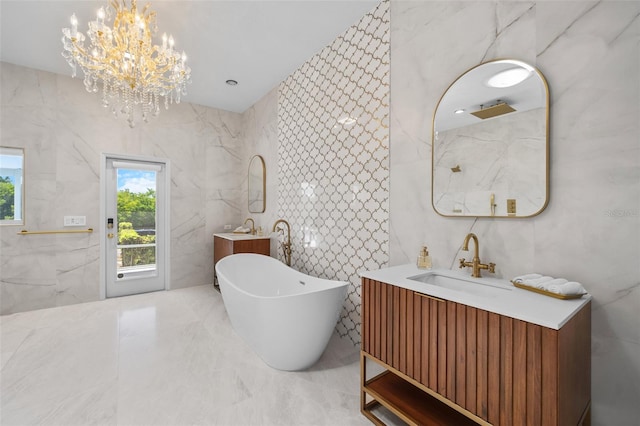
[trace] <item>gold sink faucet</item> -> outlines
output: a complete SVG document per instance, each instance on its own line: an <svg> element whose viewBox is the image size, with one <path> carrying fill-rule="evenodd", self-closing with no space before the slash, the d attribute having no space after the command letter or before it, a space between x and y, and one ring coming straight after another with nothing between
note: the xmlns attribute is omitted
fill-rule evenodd
<svg viewBox="0 0 640 426"><path fill-rule="evenodd" d="M278 232L283 234L284 237L284 232L283 228L282 228L277 225L282 224L286 225L287 231L286 242L281 243L283 250L285 262L288 266L291 266L291 255L292 251L291 244L291 229L289 223L283 219L279 219L274 223L272 232Z"/></svg>
<svg viewBox="0 0 640 426"><path fill-rule="evenodd" d="M253 219L251 218L247 218L244 223L243 225L246 225L247 223L247 222L251 221L251 227L250 234L252 235L256 235L255 223Z"/></svg>
<svg viewBox="0 0 640 426"><path fill-rule="evenodd" d="M469 233L466 237L463 244L462 249L464 251L468 251L469 240L472 239L474 240L474 256L472 262L466 262L464 258L459 259L460 263L460 268L468 267L472 267L472 277L480 278L481 276L480 270L485 269L492 273L495 273L495 263L483 264L480 262L479 253L479 244L477 236L473 233Z"/></svg>

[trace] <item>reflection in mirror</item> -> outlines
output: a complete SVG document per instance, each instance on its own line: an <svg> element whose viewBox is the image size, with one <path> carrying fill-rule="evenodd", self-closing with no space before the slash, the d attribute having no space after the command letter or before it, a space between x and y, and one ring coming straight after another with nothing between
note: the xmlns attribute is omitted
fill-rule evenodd
<svg viewBox="0 0 640 426"><path fill-rule="evenodd" d="M266 181L266 173L264 159L260 156L255 154L250 161L248 172L248 211L251 213L263 213L266 208Z"/></svg>
<svg viewBox="0 0 640 426"><path fill-rule="evenodd" d="M24 225L24 186L23 182L24 178L24 152L22 148L18 148L0 147L0 224L5 225Z"/></svg>
<svg viewBox="0 0 640 426"><path fill-rule="evenodd" d="M538 214L546 207L548 200L548 132L549 100L547 83L540 72L524 62L513 60L498 60L485 63L471 69L454 81L441 98L434 114L432 141L432 203L437 213L444 216L528 217Z"/></svg>

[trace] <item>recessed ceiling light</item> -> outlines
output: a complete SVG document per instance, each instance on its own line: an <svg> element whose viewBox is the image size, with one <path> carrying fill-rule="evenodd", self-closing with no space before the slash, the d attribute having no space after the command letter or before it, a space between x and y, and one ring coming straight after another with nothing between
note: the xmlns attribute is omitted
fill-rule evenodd
<svg viewBox="0 0 640 426"><path fill-rule="evenodd" d="M456 114L461 114L465 112L465 109L458 109L453 112Z"/></svg>
<svg viewBox="0 0 640 426"><path fill-rule="evenodd" d="M531 71L521 67L513 68L502 71L494 75L486 82L489 87L500 88L505 88L514 86L524 81L531 75Z"/></svg>
<svg viewBox="0 0 640 426"><path fill-rule="evenodd" d="M227 80L226 79L226 84L231 86L235 86L239 83L235 80L231 79Z"/></svg>

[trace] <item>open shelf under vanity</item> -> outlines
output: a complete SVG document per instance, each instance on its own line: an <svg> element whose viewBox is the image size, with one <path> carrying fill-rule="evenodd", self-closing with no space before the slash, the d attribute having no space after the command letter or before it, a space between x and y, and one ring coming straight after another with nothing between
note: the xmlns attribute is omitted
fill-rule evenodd
<svg viewBox="0 0 640 426"><path fill-rule="evenodd" d="M366 381L362 388L364 399L368 394L372 399L368 402L363 402L362 413L375 424L380 425L386 424L375 414L375 409L382 405L409 425L448 426L452 425L461 426L478 426L476 422L450 407L411 382L409 378L398 372L389 369ZM361 353L363 369L367 358L377 363L377 360Z"/></svg>

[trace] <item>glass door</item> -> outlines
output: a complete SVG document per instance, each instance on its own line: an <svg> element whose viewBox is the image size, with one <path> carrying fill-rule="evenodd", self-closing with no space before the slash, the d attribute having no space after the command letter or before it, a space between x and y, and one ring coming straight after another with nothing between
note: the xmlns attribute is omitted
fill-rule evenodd
<svg viewBox="0 0 640 426"><path fill-rule="evenodd" d="M166 289L165 276L165 266L166 234L164 236L166 192L164 186L165 165L161 163L135 161L107 158L106 169L106 248L106 297L114 297Z"/></svg>

